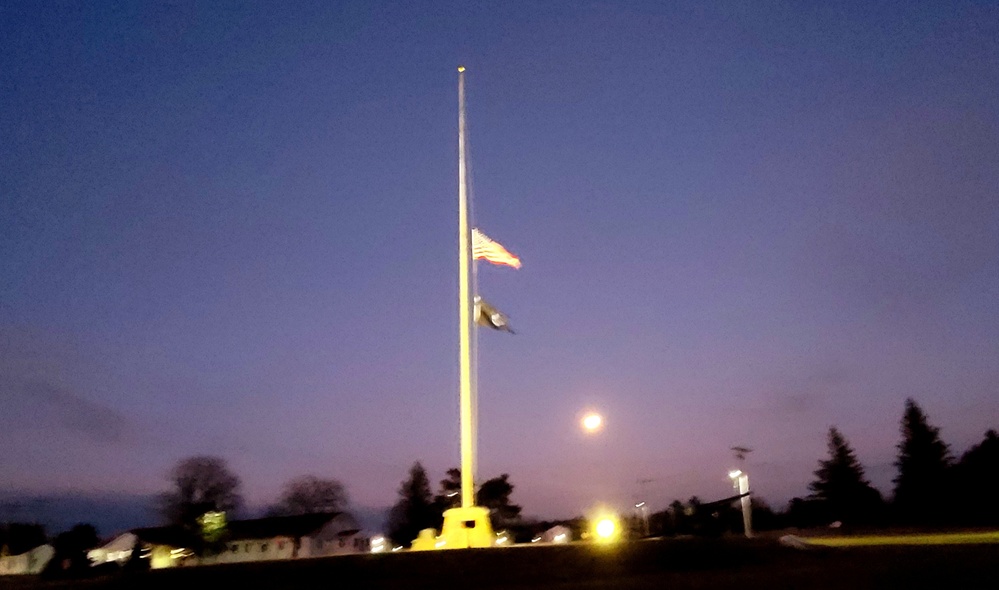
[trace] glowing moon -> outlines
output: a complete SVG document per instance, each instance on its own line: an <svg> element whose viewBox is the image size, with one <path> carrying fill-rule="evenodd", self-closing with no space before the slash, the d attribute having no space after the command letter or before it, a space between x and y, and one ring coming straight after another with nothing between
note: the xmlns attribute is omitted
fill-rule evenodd
<svg viewBox="0 0 999 590"><path fill-rule="evenodd" d="M600 429L603 423L602 417L599 414L592 412L584 416L581 422L583 428L588 432L594 432Z"/></svg>

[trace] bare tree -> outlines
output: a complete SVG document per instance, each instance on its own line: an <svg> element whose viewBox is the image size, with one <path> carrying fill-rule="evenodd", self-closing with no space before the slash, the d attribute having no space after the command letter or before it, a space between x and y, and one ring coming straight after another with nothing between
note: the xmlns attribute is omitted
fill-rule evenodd
<svg viewBox="0 0 999 590"><path fill-rule="evenodd" d="M344 485L334 479L324 479L309 475L294 478L286 484L279 502L268 511L274 515L294 515L337 512L344 510L348 504L348 498Z"/></svg>
<svg viewBox="0 0 999 590"><path fill-rule="evenodd" d="M243 500L240 491L240 479L230 471L224 459L212 456L196 456L183 459L174 466L170 478L175 488L161 496L161 514L167 522L195 528L198 518L208 512L218 511L232 513L242 509Z"/></svg>

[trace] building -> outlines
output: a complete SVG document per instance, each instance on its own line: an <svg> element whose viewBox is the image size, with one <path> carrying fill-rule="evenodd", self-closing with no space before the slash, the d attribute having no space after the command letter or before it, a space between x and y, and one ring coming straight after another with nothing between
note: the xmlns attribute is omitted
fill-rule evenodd
<svg viewBox="0 0 999 590"><path fill-rule="evenodd" d="M29 574L39 574L53 557L55 553L53 546L48 544L44 544L24 553L8 556L0 556L0 575Z"/></svg>
<svg viewBox="0 0 999 590"><path fill-rule="evenodd" d="M338 512L229 521L221 540L214 547L203 548L199 557L197 549L205 543L190 531L178 526L135 529L114 539L104 546L90 551L88 555L94 565L110 562L115 562L122 565L131 559L150 559L149 566L153 569L182 566L320 557L370 551L370 539L360 531L355 520L347 513Z"/></svg>

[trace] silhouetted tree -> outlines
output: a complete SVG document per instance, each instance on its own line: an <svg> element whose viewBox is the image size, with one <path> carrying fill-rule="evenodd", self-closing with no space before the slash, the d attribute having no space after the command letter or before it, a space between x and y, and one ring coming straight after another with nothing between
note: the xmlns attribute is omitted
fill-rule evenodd
<svg viewBox="0 0 999 590"><path fill-rule="evenodd" d="M692 532L691 517L692 513L688 513L687 508L682 501L676 499L670 505L669 510L671 515L674 533L680 535L690 534Z"/></svg>
<svg viewBox="0 0 999 590"><path fill-rule="evenodd" d="M751 497L752 519L752 528L758 531L767 531L780 529L784 527L784 520L783 515L774 511L766 501L761 498ZM737 531L742 531L742 527L737 527ZM739 516L741 519L741 510Z"/></svg>
<svg viewBox="0 0 999 590"><path fill-rule="evenodd" d="M864 470L846 439L835 427L830 427L828 434L829 459L819 461L820 468L814 472L816 479L809 486L814 498L825 502L826 518L849 523L869 523L877 517L882 507L882 500L879 492L871 486L864 476Z"/></svg>
<svg viewBox="0 0 999 590"><path fill-rule="evenodd" d="M981 443L972 447L964 453L954 468L955 495L959 518L964 524L979 525L999 525L999 504L995 499L999 484L999 437L995 430L989 430Z"/></svg>
<svg viewBox="0 0 999 590"><path fill-rule="evenodd" d="M8 555L19 555L46 543L47 537L43 526L39 524L19 523L11 523L4 525L0 525L0 552L5 548Z"/></svg>
<svg viewBox="0 0 999 590"><path fill-rule="evenodd" d="M408 546L416 537L420 530L433 527L440 520L440 515L436 513L431 494L429 482L426 472L420 462L415 462L410 470L408 479L403 482L399 490L399 500L392 508L389 515L388 529L389 537L397 544Z"/></svg>
<svg viewBox="0 0 999 590"><path fill-rule="evenodd" d="M333 479L322 479L311 475L307 475L293 479L286 484L279 502L268 511L273 515L295 515L342 511L346 509L348 502L347 494L343 484Z"/></svg>
<svg viewBox="0 0 999 590"><path fill-rule="evenodd" d="M476 504L490 509L490 516L494 527L504 527L516 521L520 517L521 506L510 503L510 497L514 487L509 481L509 475L504 473L498 477L487 480L483 482L476 494Z"/></svg>
<svg viewBox="0 0 999 590"><path fill-rule="evenodd" d="M477 505L490 509L490 516L494 527L508 527L515 523L519 518L521 507L510 502L510 497L514 487L509 481L509 474L502 474L501 476L487 480L480 485L475 495L475 501ZM458 467L447 470L447 477L439 481L439 490L434 499L434 503L440 513L447 509L461 506L461 471ZM437 522L438 527L442 521L440 517Z"/></svg>
<svg viewBox="0 0 999 590"><path fill-rule="evenodd" d="M674 519L669 509L655 512L649 515L649 531L652 536L671 536L676 534Z"/></svg>
<svg viewBox="0 0 999 590"><path fill-rule="evenodd" d="M792 526L799 528L807 528L826 525L831 522L827 503L823 500L812 498L805 498L795 497L790 501L786 515L787 522Z"/></svg>
<svg viewBox="0 0 999 590"><path fill-rule="evenodd" d="M930 425L922 409L911 399L907 399L901 426L902 439L897 448L899 452L895 465L898 469L894 488L893 508L897 519L904 523L938 524L944 520L951 504L948 475L951 460L948 448L939 435L939 429Z"/></svg>
<svg viewBox="0 0 999 590"><path fill-rule="evenodd" d="M450 508L459 507L461 504L460 492L461 488L461 470L458 468L451 468L446 473L445 479L440 480L438 493L434 499L435 504L441 512Z"/></svg>
<svg viewBox="0 0 999 590"><path fill-rule="evenodd" d="M240 511L242 504L239 478L231 472L223 459L211 456L195 456L180 461L171 471L171 480L175 488L161 496L161 512L167 522L184 526L194 530L198 529L197 519L208 512L226 512L230 514Z"/></svg>
<svg viewBox="0 0 999 590"><path fill-rule="evenodd" d="M48 578L71 577L80 577L90 573L90 563L86 556L86 552L100 544L95 527L89 524L77 524L67 531L60 533L53 541L54 555L43 571L43 577Z"/></svg>

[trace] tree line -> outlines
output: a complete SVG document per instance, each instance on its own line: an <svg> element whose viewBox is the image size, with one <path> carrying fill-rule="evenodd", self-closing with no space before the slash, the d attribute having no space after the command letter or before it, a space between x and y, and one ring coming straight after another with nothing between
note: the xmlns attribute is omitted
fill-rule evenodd
<svg viewBox="0 0 999 590"><path fill-rule="evenodd" d="M839 526L946 526L999 525L999 504L989 500L999 488L999 434L990 429L981 441L956 458L922 409L912 398L906 400L902 415L891 497L886 498L870 483L846 436L834 425L827 432L828 456L819 460L806 496L793 498L784 512L772 510L762 498L752 497L755 527L761 530L789 527L808 527L835 524ZM223 460L215 457L193 457L180 462L172 471L173 490L162 497L162 511L168 522L191 526L198 516L210 511L238 512L242 505L238 478L229 471ZM460 505L461 470L449 469L434 495L426 470L417 460L399 488L399 498L388 514L387 533L396 544L408 545L423 528L441 529L444 510ZM710 533L741 528L741 520L735 507L729 502L703 503L696 495L686 502L674 501L667 510L649 515L650 532L657 534ZM298 514L344 510L348 502L344 486L335 480L304 476L288 482L278 502L270 507L269 514ZM488 508L495 529L520 527L521 508L510 500L514 488L507 473L484 481L475 492L475 504ZM635 517L634 530L646 529Z"/></svg>
<svg viewBox="0 0 999 590"><path fill-rule="evenodd" d="M180 526L202 533L205 526L204 515L211 513L239 514L243 507L240 479L229 468L223 459L212 456L198 456L181 460L171 472L172 489L160 496L160 511L166 523ZM396 544L408 545L423 528L441 529L444 509L460 506L461 470L451 468L439 483L438 494L432 494L427 472L418 460L410 469L407 479L401 483L398 502L388 511L387 534ZM266 511L269 516L284 516L341 511L347 508L348 500L345 488L339 481L307 475L293 479L286 484L279 500ZM493 525L499 528L517 523L522 508L509 500L514 488L507 473L483 482L476 492L476 505L488 507Z"/></svg>
<svg viewBox="0 0 999 590"><path fill-rule="evenodd" d="M159 511L165 523L193 528L200 526L199 521L206 513L221 512L231 515L239 515L244 508L240 477L231 471L224 459L213 456L196 456L184 459L176 464L169 475L173 488L159 497ZM287 516L345 511L349 503L346 488L336 479L305 475L292 479L286 483L277 502L269 506L266 511L266 516Z"/></svg>
<svg viewBox="0 0 999 590"><path fill-rule="evenodd" d="M994 496L999 482L999 437L994 429L987 431L982 441L956 458L941 437L939 428L932 425L922 408L912 399L907 399L900 425L901 439L896 448L894 487L890 500L885 500L866 478L864 469L845 436L834 426L828 432L829 457L820 461L808 497L792 500L790 511L806 521L837 521L847 524L886 524L931 526L999 524L999 508L987 498Z"/></svg>
<svg viewBox="0 0 999 590"><path fill-rule="evenodd" d="M990 429L981 441L956 458L919 405L913 399L907 399L901 421L892 494L887 500L870 482L847 437L834 425L827 432L828 456L819 460L807 496L793 498L785 511L774 511L759 497L752 497L754 525L758 530L821 526L837 523L841 526L999 526L999 505L992 499L999 487L999 433ZM181 526L202 533L205 527L204 514L219 512L238 516L244 507L240 478L231 471L224 459L213 456L194 456L179 461L170 472L171 489L160 495L158 507L164 523ZM434 495L425 467L417 460L399 488L399 498L389 511L386 533L398 545L408 545L423 528L441 529L444 510L460 505L461 470L449 469ZM648 531L654 534L715 534L741 528L741 517L731 502L703 503L696 495L685 502L676 499L667 509L650 515ZM287 481L277 501L265 510L269 517L345 511L349 503L345 486L336 479L305 475ZM493 525L497 529L522 527L520 506L510 502L514 486L506 473L483 482L476 491L476 504L488 508ZM44 530L40 525L9 523L0 528L0 554L19 554L46 541ZM54 538L58 551L82 557L82 550L96 545L97 535L93 526L80 524ZM636 515L629 523L635 531L646 530Z"/></svg>
<svg viewBox="0 0 999 590"><path fill-rule="evenodd" d="M894 487L890 498L885 498L867 479L864 469L845 435L834 425L827 432L828 457L819 460L807 496L793 498L784 512L773 511L761 498L752 498L754 527L760 530L778 529L792 526L802 528L831 525L848 527L899 526L937 527L946 526L999 526L999 507L993 499L999 484L999 436L994 429L987 431L982 441L956 458L941 437L939 428L932 425L923 409L913 399L907 399L900 425L901 439L896 448ZM704 504L695 496L686 502L674 501L667 510L653 514L650 519L653 531L659 534L709 534L741 529L741 520L737 510L730 503Z"/></svg>

